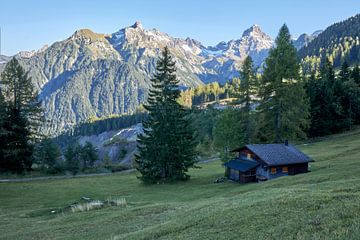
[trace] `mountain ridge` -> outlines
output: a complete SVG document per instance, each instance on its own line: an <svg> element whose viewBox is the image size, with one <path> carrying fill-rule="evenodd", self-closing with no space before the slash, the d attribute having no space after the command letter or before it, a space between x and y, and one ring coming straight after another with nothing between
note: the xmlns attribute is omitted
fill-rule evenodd
<svg viewBox="0 0 360 240"><path fill-rule="evenodd" d="M44 104L45 116L49 121L48 125L44 127L43 131L51 135L58 134L67 129L94 116L101 117L116 114L132 113L146 100L147 92L150 87L150 78L155 70L157 59L161 51L165 46L169 47L177 66L177 73L180 83L184 87L194 87L214 81L223 82L239 75L239 70L244 59L249 54L254 60L255 66L260 67L273 43L272 39L262 31L258 25L254 25L245 31L239 39L222 42L212 47L205 47L201 42L191 38L175 38L156 29L145 29L140 22L136 22L132 25L118 30L110 34L96 33L89 29L79 29L67 38L35 51L21 52L16 55L22 65L32 78L35 86L39 91L40 97Z"/></svg>

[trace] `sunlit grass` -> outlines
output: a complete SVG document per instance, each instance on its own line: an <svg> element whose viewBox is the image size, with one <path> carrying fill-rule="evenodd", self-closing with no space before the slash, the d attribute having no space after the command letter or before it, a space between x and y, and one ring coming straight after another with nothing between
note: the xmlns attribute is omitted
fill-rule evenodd
<svg viewBox="0 0 360 240"><path fill-rule="evenodd" d="M337 136L323 141L299 146L317 162L312 163L310 173L280 178L258 184L254 183L243 185L231 182L213 183L216 178L223 176L224 170L219 162L201 164L202 168L189 171L192 177L189 181L171 184L143 185L136 177L136 173L74 179L53 180L24 183L0 183L0 239L360 239L360 135L357 133ZM113 202L101 208L82 206L80 211L56 211L52 215L51 210L62 209L78 201L85 195L94 201Z"/></svg>

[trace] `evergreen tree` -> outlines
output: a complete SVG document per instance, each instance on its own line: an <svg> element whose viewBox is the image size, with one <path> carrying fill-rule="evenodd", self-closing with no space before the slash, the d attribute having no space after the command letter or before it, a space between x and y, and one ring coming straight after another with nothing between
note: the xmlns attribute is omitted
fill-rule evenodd
<svg viewBox="0 0 360 240"><path fill-rule="evenodd" d="M40 138L39 127L42 121L42 114L41 104L38 100L38 96L31 82L31 80L15 58L9 61L1 75L1 82L2 86L1 90L5 100L7 114L7 119L5 123L6 134L4 138L6 142L3 150L4 152L4 168L10 171L19 173L25 170L30 170L32 163L32 158L34 143Z"/></svg>
<svg viewBox="0 0 360 240"><path fill-rule="evenodd" d="M5 128L5 123L7 120L7 115L5 102L4 97L1 90L0 91L0 172L4 171L6 170L5 159L4 155L5 153L6 137L6 134L7 132Z"/></svg>
<svg viewBox="0 0 360 240"><path fill-rule="evenodd" d="M61 155L60 147L51 139L47 138L37 144L35 148L34 159L36 163L40 164L43 169L48 172L56 172L61 171L60 167L59 167L61 159L62 153Z"/></svg>
<svg viewBox="0 0 360 240"><path fill-rule="evenodd" d="M102 164L104 168L111 169L112 166L112 162L108 153L106 153L103 158Z"/></svg>
<svg viewBox="0 0 360 240"><path fill-rule="evenodd" d="M190 167L194 167L196 154L193 133L188 115L186 111L177 101L180 95L179 82L176 78L175 62L173 61L168 48L165 48L160 58L157 63L155 76L151 79L152 87L149 93L148 100L144 107L148 112L148 119L143 122L143 127L144 133L138 136L138 154L136 157L137 170L141 173L141 180L152 183L160 181L182 179L183 180L189 177L186 173Z"/></svg>
<svg viewBox="0 0 360 240"><path fill-rule="evenodd" d="M79 172L80 166L80 161L79 152L77 152L78 148L78 147L77 143L76 146L73 146L73 144L69 144L64 154L65 159L65 163L66 169L75 175L75 174Z"/></svg>
<svg viewBox="0 0 360 240"><path fill-rule="evenodd" d="M353 69L351 73L351 78L354 82L360 86L360 69L358 63Z"/></svg>
<svg viewBox="0 0 360 240"><path fill-rule="evenodd" d="M340 80L343 82L350 80L350 74L351 74L348 63L345 60L344 63L341 65L341 69L339 75Z"/></svg>
<svg viewBox="0 0 360 240"><path fill-rule="evenodd" d="M230 151L245 144L245 140L246 134L244 134L244 117L240 115L245 113L236 109L229 109L224 110L220 115L217 120L216 124L214 128L214 143L217 149L220 153L220 157L224 162L228 161L230 157L229 152Z"/></svg>
<svg viewBox="0 0 360 240"><path fill-rule="evenodd" d="M342 104L344 112L344 126L350 131L355 123L359 123L360 113L360 86L358 85L357 85L352 79L347 81L342 84L343 100Z"/></svg>
<svg viewBox="0 0 360 240"><path fill-rule="evenodd" d="M81 161L83 165L83 169L90 168L94 167L94 163L98 160L99 157L98 156L97 151L93 145L89 142L87 141L83 147L79 146L81 149L80 148L81 156Z"/></svg>
<svg viewBox="0 0 360 240"><path fill-rule="evenodd" d="M312 81L307 84L311 84L312 91L310 92L308 91L311 101L311 122L309 132L311 136L321 136L326 135L337 132L342 128L344 124L343 117L343 111L341 101L341 93L342 89L341 85L341 81L336 80L334 71L331 62L327 59L323 65L320 70L319 78L315 80L310 80Z"/></svg>
<svg viewBox="0 0 360 240"><path fill-rule="evenodd" d="M308 101L299 73L299 66L296 53L296 50L292 44L290 33L286 25L282 25L279 34L276 39L276 47L271 49L265 63L265 67L260 92L262 99L259 109L262 115L261 131L262 139L268 142L281 142L286 139L303 138L307 136L304 131L308 126L308 119L309 115L308 106Z"/></svg>
<svg viewBox="0 0 360 240"><path fill-rule="evenodd" d="M254 103L256 103L256 99L258 87L258 83L254 69L253 62L249 55L245 60L242 67L240 74L241 79L239 93L239 103L243 105L242 109L244 120L245 135L244 138L245 143L251 143L254 133L254 114L252 114L252 108ZM240 134L242 133L237 133Z"/></svg>

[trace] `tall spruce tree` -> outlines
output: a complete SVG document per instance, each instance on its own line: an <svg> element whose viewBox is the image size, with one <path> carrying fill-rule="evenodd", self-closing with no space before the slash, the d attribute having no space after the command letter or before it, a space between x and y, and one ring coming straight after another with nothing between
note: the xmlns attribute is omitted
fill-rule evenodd
<svg viewBox="0 0 360 240"><path fill-rule="evenodd" d="M54 140L49 138L47 138L40 142L41 143L36 144L33 157L35 162L40 165L42 170L49 173L55 173L61 171L59 168L61 161L61 156L62 156L60 147L56 144Z"/></svg>
<svg viewBox="0 0 360 240"><path fill-rule="evenodd" d="M360 86L360 69L358 63L353 69L351 73L351 79Z"/></svg>
<svg viewBox="0 0 360 240"><path fill-rule="evenodd" d="M148 100L144 107L148 112L148 119L143 122L143 127L144 133L138 136L138 153L136 156L136 168L141 174L140 179L145 182L152 183L170 180L184 180L190 177L187 173L189 168L194 166L196 158L194 139L187 111L177 101L180 95L179 82L176 77L175 61L173 61L168 48L165 48L157 63L155 76L151 79L152 87L149 92Z"/></svg>
<svg viewBox="0 0 360 240"><path fill-rule="evenodd" d="M40 135L38 130L42 120L42 114L41 104L38 100L38 96L27 74L16 59L14 58L9 61L1 75L1 90L5 100L7 116L5 123L6 134L4 138L6 141L4 148L4 155L3 168L9 171L21 173L25 170L30 170L32 163L32 158L34 143L39 139Z"/></svg>
<svg viewBox="0 0 360 240"><path fill-rule="evenodd" d="M5 162L5 158L4 156L5 152L6 138L6 134L7 132L5 128L5 124L7 120L7 115L5 102L4 97L0 88L0 172L5 171L6 169Z"/></svg>
<svg viewBox="0 0 360 240"><path fill-rule="evenodd" d="M246 135L244 129L245 129L244 122L245 116L243 111L237 109L233 109L229 108L221 112L217 119L216 123L214 127L214 144L217 149L220 153L220 156L223 162L229 161L230 157L230 151L240 146L246 144L245 139Z"/></svg>
<svg viewBox="0 0 360 240"><path fill-rule="evenodd" d="M343 92L342 101L343 112L344 118L343 116L344 125L346 129L351 130L354 124L358 123L359 122L360 112L360 86L359 86L351 79L342 84L342 94Z"/></svg>
<svg viewBox="0 0 360 240"><path fill-rule="evenodd" d="M337 132L344 127L343 114L343 110L341 102L341 93L342 91L341 80L337 80L335 77L335 73L333 69L332 64L328 59L326 59L320 70L320 73L317 79L311 79L308 83L308 93L310 97L311 103L311 107L310 111L311 115L311 122L309 132L310 136L321 136L326 135Z"/></svg>
<svg viewBox="0 0 360 240"><path fill-rule="evenodd" d="M288 27L284 24L281 28L275 42L277 46L270 50L269 55L265 62L265 67L260 91L262 99L259 109L262 115L261 132L263 141L270 142L281 142L287 139L302 138L306 137L305 130L308 126L309 111L308 110L308 100L301 80L299 74L299 65L295 49L292 42Z"/></svg>
<svg viewBox="0 0 360 240"><path fill-rule="evenodd" d="M257 102L256 97L258 93L258 84L256 74L254 70L253 62L250 56L247 56L243 64L242 68L240 72L240 79L241 79L239 91L239 103L243 105L242 112L241 117L242 115L245 130L244 139L244 143L251 143L254 135L255 127L254 119L254 115L252 112L253 103L254 104Z"/></svg>
<svg viewBox="0 0 360 240"><path fill-rule="evenodd" d="M350 71L348 63L345 60L341 66L341 69L339 75L339 79L344 82L350 80L351 71Z"/></svg>
<svg viewBox="0 0 360 240"><path fill-rule="evenodd" d="M357 66L354 67L353 71L350 70L349 66L345 60L343 64L342 64L337 83L334 87L338 89L334 89L340 94L337 94L339 99L341 99L342 112L343 118L338 120L338 122L343 122L342 126L343 126L349 130L351 130L353 125L359 122L360 112L360 85L357 84L355 80L357 78L356 76Z"/></svg>

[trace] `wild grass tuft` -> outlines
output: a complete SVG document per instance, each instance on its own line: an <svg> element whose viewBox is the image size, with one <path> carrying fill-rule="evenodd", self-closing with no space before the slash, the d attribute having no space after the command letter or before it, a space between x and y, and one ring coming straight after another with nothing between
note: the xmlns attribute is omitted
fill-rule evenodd
<svg viewBox="0 0 360 240"><path fill-rule="evenodd" d="M108 198L108 199L104 201L96 200L92 200L88 202L82 203L77 203L70 206L71 212L74 213L78 212L89 211L95 209L97 209L110 206L126 206L127 204L127 202L125 198Z"/></svg>
<svg viewBox="0 0 360 240"><path fill-rule="evenodd" d="M98 209L104 206L104 203L98 200L94 200L96 201L93 201L85 203L81 203L75 204L71 206L71 210L73 213L78 212L89 211L94 209Z"/></svg>

